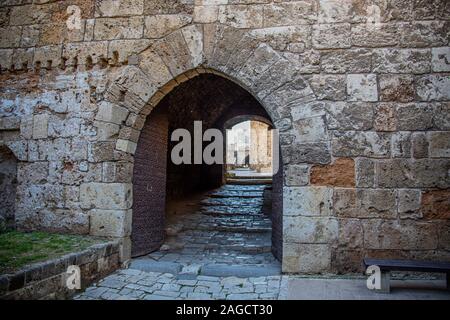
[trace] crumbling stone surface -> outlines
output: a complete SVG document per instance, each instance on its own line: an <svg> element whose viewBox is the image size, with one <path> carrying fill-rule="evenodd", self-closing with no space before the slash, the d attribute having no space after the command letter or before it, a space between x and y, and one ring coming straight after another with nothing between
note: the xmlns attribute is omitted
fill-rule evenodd
<svg viewBox="0 0 450 320"><path fill-rule="evenodd" d="M294 220L283 243L283 272L357 272L363 256L444 259L448 256L448 191L450 187L450 128L449 25L450 8L446 0L424 1L344 1L254 1L66 0L60 1L3 1L0 7L0 145L7 146L18 160L15 217L17 227L25 230L40 229L76 233L92 233L129 239L129 212L135 199L131 193L134 156L146 117L172 89L201 74L210 73L233 80L257 98L280 130L280 142L284 169L283 216ZM80 28L70 29L65 21L72 16L66 10L70 4L80 8Z"/></svg>

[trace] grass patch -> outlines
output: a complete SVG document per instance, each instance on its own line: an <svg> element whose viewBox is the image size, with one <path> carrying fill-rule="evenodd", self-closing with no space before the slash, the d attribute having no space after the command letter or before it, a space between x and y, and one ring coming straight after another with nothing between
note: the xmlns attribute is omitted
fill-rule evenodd
<svg viewBox="0 0 450 320"><path fill-rule="evenodd" d="M10 231L0 234L0 274L11 273L20 269L26 265L56 258L68 253L81 251L94 244L102 242L101 240L85 236L55 234L43 232L32 232L28 233L15 231Z"/></svg>

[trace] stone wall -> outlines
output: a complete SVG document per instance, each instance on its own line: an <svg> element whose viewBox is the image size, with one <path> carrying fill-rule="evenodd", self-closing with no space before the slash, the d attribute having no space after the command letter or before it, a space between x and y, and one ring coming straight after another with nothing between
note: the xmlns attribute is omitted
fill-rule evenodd
<svg viewBox="0 0 450 320"><path fill-rule="evenodd" d="M17 184L17 161L15 157L8 148L0 146L0 232L14 227L15 213L16 188Z"/></svg>
<svg viewBox="0 0 450 320"><path fill-rule="evenodd" d="M66 284L68 277L67 271L69 266L78 266L80 269L81 289L85 289L94 282L106 276L119 268L120 264L119 259L119 244L116 242L111 242L94 245L81 252L68 254L56 259L30 265L19 271L13 274L0 275L0 300L16 300L59 299L66 299L77 293L77 289L69 289Z"/></svg>
<svg viewBox="0 0 450 320"><path fill-rule="evenodd" d="M91 217L100 210L127 210L132 208L132 170L135 149L145 118L165 95L178 85L204 73L214 73L235 81L257 98L281 133L280 138L284 164L283 219L283 271L288 272L348 272L358 270L363 256L450 260L450 196L450 51L449 47L450 3L445 0L305 0L301 1L235 0L162 1L158 0L92 0L42 1L3 1L0 10L0 140L12 150L19 162L16 215L18 228L89 234ZM66 25L68 5L77 5L81 10L81 28L70 30ZM7 128L12 124L20 127L20 135L12 135ZM123 241L124 251L130 252L129 242Z"/></svg>

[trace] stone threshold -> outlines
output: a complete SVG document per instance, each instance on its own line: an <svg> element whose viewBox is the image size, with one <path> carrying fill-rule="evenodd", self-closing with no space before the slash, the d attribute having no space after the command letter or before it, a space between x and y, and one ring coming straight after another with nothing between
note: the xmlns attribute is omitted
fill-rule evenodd
<svg viewBox="0 0 450 320"><path fill-rule="evenodd" d="M86 288L94 282L108 275L120 267L120 245L119 241L111 241L93 245L82 251L67 254L58 258L32 264L12 274L6 274L0 275L0 300L24 300L47 299L65 299L69 298L81 290L71 290L67 288L66 281L68 276L67 272L67 268L72 265L76 265L80 268L81 278L81 289Z"/></svg>

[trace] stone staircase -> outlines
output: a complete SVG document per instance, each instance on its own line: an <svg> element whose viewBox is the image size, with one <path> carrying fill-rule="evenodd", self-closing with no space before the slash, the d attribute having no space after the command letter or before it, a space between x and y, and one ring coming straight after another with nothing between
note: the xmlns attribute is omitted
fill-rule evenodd
<svg viewBox="0 0 450 320"><path fill-rule="evenodd" d="M245 184L227 184L218 189L208 192L193 202L185 203L181 214L168 215L166 232L167 238L160 250L149 255L132 261L131 268L135 268L145 271L150 271L176 273L180 277L187 277L200 274L214 276L263 276L280 274L281 268L279 264L271 254L271 224L264 196L264 192L270 192L270 185L253 182ZM253 179L245 178L247 182Z"/></svg>

